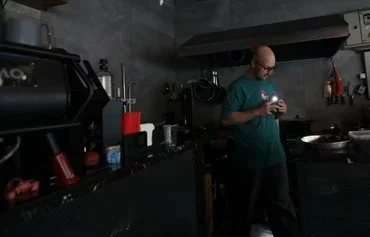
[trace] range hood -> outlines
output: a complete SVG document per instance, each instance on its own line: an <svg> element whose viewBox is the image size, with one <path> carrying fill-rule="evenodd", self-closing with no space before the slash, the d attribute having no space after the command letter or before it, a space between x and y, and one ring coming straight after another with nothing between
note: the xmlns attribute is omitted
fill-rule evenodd
<svg viewBox="0 0 370 237"><path fill-rule="evenodd" d="M216 67L245 65L250 63L251 55L251 49L258 45L269 45L274 51L276 55L277 61L289 61L316 58L332 57L342 45L344 41L349 35L349 30L347 22L339 15L328 16L299 20L252 27L235 29L198 35L193 37L177 49L177 57L189 59L198 63L202 66L211 66Z"/></svg>

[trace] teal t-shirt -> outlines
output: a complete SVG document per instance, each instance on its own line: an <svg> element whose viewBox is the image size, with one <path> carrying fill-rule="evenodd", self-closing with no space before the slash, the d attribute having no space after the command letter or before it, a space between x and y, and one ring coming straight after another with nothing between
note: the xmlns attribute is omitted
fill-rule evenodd
<svg viewBox="0 0 370 237"><path fill-rule="evenodd" d="M274 115L256 117L244 124L233 125L233 132L236 143L233 161L240 168L265 168L285 161L286 157L284 150L281 143L278 125ZM233 112L240 112L257 108L269 100L272 95L276 93L274 84L269 80L258 80L250 76L244 75L234 81L228 88L226 97L223 103L221 119L225 119Z"/></svg>

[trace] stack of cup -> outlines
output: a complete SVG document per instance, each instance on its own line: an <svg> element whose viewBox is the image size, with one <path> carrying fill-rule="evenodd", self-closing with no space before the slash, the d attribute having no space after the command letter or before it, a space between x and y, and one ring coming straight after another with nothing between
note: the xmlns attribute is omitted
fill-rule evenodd
<svg viewBox="0 0 370 237"><path fill-rule="evenodd" d="M166 145L171 147L172 146L176 146L177 144L177 137L178 125L163 125L164 137L164 141Z"/></svg>

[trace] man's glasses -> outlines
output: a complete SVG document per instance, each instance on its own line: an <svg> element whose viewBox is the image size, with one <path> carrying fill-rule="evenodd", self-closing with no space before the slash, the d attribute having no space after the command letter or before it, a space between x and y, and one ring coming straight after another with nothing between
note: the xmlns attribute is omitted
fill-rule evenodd
<svg viewBox="0 0 370 237"><path fill-rule="evenodd" d="M275 72L277 68L275 67L277 66L273 67L267 67L261 64L258 60L254 59L255 62L261 67L265 70L269 72Z"/></svg>

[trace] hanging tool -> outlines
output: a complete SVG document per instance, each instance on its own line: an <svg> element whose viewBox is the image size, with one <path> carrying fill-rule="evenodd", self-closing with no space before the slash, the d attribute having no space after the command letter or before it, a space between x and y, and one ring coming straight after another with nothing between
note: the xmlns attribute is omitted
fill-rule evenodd
<svg viewBox="0 0 370 237"><path fill-rule="evenodd" d="M133 100L132 95L132 85L138 86L137 85L139 84L135 81L132 81L128 83L128 99L131 101L128 103L128 111L131 112L132 110L132 103L134 102L131 102L132 98Z"/></svg>
<svg viewBox="0 0 370 237"><path fill-rule="evenodd" d="M329 106L333 104L332 95L332 85L331 81L326 81L324 85L324 98L326 98L327 104Z"/></svg>
<svg viewBox="0 0 370 237"><path fill-rule="evenodd" d="M123 103L123 113L127 112L126 111L125 101L126 99L126 81L125 68L124 64L121 64L121 68L122 90L122 98L124 102Z"/></svg>
<svg viewBox="0 0 370 237"><path fill-rule="evenodd" d="M332 91L333 89L332 97L334 97L334 103L337 104L339 103L339 98L341 102L341 104L345 104L344 92L344 88L342 80L339 74L336 69L335 63L333 58L331 59L333 70L332 76L333 78L333 82Z"/></svg>
<svg viewBox="0 0 370 237"><path fill-rule="evenodd" d="M353 90L355 89L351 88L351 84L349 81L347 84L347 94L349 98L349 103L352 107L354 104L354 99Z"/></svg>

